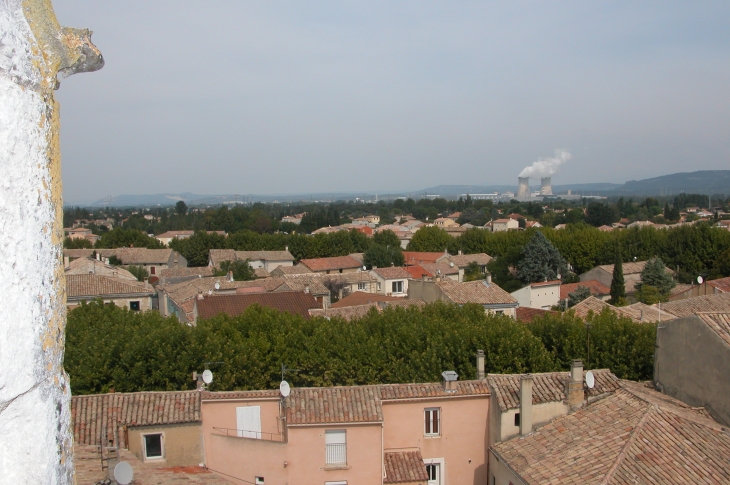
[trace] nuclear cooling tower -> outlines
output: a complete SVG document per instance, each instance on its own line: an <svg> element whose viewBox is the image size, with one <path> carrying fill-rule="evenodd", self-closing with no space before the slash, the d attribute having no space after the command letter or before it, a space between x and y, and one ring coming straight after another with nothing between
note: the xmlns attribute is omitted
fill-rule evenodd
<svg viewBox="0 0 730 485"><path fill-rule="evenodd" d="M541 195L553 195L551 183L551 177L543 177L541 180Z"/></svg>
<svg viewBox="0 0 730 485"><path fill-rule="evenodd" d="M530 194L529 177L518 177L518 188L516 196L518 198L529 198Z"/></svg>

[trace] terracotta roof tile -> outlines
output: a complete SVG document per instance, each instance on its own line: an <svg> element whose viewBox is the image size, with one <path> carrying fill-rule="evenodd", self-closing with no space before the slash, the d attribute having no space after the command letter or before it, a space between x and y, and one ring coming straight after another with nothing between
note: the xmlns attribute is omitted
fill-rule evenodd
<svg viewBox="0 0 730 485"><path fill-rule="evenodd" d="M411 276L410 273L401 267L385 267L383 268L373 268L372 272L385 279L397 279L401 278L406 279L410 279Z"/></svg>
<svg viewBox="0 0 730 485"><path fill-rule="evenodd" d="M448 279L444 279L436 283L447 297L453 302L459 304L475 303L485 305L510 305L517 306L517 300L508 293L495 284L489 284L481 280L463 283L458 283Z"/></svg>
<svg viewBox="0 0 730 485"><path fill-rule="evenodd" d="M331 308L339 308L362 305L383 301L393 301L402 300L403 298L396 297L379 294L356 291L344 297L337 302L331 305Z"/></svg>
<svg viewBox="0 0 730 485"><path fill-rule="evenodd" d="M105 444L111 439L116 445L124 447L124 433L119 431L122 426L140 426L197 422L201 422L200 405L200 393L196 391L184 391L180 392L160 392L114 393L94 395L81 395L72 397L71 410L75 444L94 445ZM106 436L106 441L101 441L102 436Z"/></svg>
<svg viewBox="0 0 730 485"><path fill-rule="evenodd" d="M595 315L599 314L605 309L609 309L614 312L619 316L629 318L638 323L650 323L670 320L676 318L673 314L665 311L666 304L662 304L661 312L657 306L651 306L640 303L622 307L616 307L592 296L591 296L571 308L576 315L586 319L591 311Z"/></svg>
<svg viewBox="0 0 730 485"><path fill-rule="evenodd" d="M715 288L721 292L726 293L730 292L730 277L713 280L708 281L707 284Z"/></svg>
<svg viewBox="0 0 730 485"><path fill-rule="evenodd" d="M450 262L442 261L435 263L422 263L420 266L430 273L431 275L435 276L438 274L445 276L446 275L455 275L459 274L459 268L455 263L452 267Z"/></svg>
<svg viewBox="0 0 730 485"><path fill-rule="evenodd" d="M527 483L583 484L588 483L618 484L653 483L657 484L712 483L730 483L730 435L717 423L707 418L703 411L693 409L636 383L625 384L620 389L576 412L559 418L528 435L498 443L491 448L501 461L506 462Z"/></svg>
<svg viewBox="0 0 730 485"><path fill-rule="evenodd" d="M560 292L560 299L563 300L569 297L570 293L572 293L580 286L587 287L593 296L604 296L610 294L610 288L595 280L581 282L561 285Z"/></svg>
<svg viewBox="0 0 730 485"><path fill-rule="evenodd" d="M559 312L528 307L517 307L515 311L516 311L516 320L524 322L531 322L534 318L542 316L546 314L559 314Z"/></svg>
<svg viewBox="0 0 730 485"><path fill-rule="evenodd" d="M313 271L329 271L343 269L361 268L361 263L351 256L340 256L338 257L319 258L311 259L303 259L299 262Z"/></svg>
<svg viewBox="0 0 730 485"><path fill-rule="evenodd" d="M373 422L383 422L382 407L377 395L377 386L353 386L348 387L306 388L293 389L287 401L287 425L358 423Z"/></svg>
<svg viewBox="0 0 730 485"><path fill-rule="evenodd" d="M196 299L198 318L203 319L211 318L221 313L233 316L241 315L250 306L255 304L285 312L309 318L309 309L322 307L312 295L302 292L269 292L263 293L206 296L202 299Z"/></svg>
<svg viewBox="0 0 730 485"><path fill-rule="evenodd" d="M261 390L239 391L227 391L211 392L205 391L201 392L201 397L202 401L219 400L257 399L277 399L281 398L280 390L276 389L277 390Z"/></svg>
<svg viewBox="0 0 730 485"><path fill-rule="evenodd" d="M559 402L567 400L566 391L570 376L570 372L552 372L548 373L529 374L533 380L533 404L540 404L550 402ZM487 379L491 392L496 396L499 406L502 411L519 408L520 378L528 374L489 374ZM607 369L591 370L595 378L595 387L586 391L586 398L597 396L606 392L614 391L619 388L619 379Z"/></svg>
<svg viewBox="0 0 730 485"><path fill-rule="evenodd" d="M470 263L475 262L481 266L488 264L493 258L485 253L475 253L477 254L459 255L454 255L442 256L441 260L446 260L449 262L453 262L457 267L462 268L466 268Z"/></svg>
<svg viewBox="0 0 730 485"><path fill-rule="evenodd" d="M152 295L155 291L151 286L146 289L144 283L126 279L122 279L94 274L72 274L66 276L66 286L67 296L71 298L82 297L97 297L109 295L136 294L143 294Z"/></svg>
<svg viewBox="0 0 730 485"><path fill-rule="evenodd" d="M427 263L435 263L439 259L447 255L447 253L443 252L425 252L403 251L404 260L406 265L411 265Z"/></svg>
<svg viewBox="0 0 730 485"><path fill-rule="evenodd" d="M282 276L300 274L313 274L311 270L303 265L299 264L292 266L279 266L270 272L272 276Z"/></svg>
<svg viewBox="0 0 730 485"><path fill-rule="evenodd" d="M137 278L124 268L110 265L92 258L83 257L75 259L69 263L68 267L65 268L65 275L93 274L112 277L136 282Z"/></svg>
<svg viewBox="0 0 730 485"><path fill-rule="evenodd" d="M379 394L379 398L384 401L440 397L459 397L481 395L490 395L489 387L486 381L472 380L466 380L464 381L457 381L457 389L454 391L445 391L442 383L390 384L377 386Z"/></svg>
<svg viewBox="0 0 730 485"><path fill-rule="evenodd" d="M711 295L700 296L664 303L661 306L662 310L670 313L678 317L685 317L700 312L730 312L730 293L723 293Z"/></svg>
<svg viewBox="0 0 730 485"><path fill-rule="evenodd" d="M420 450L415 451L389 452L384 452L384 465L386 475L382 483L397 483L423 481L424 482L428 480L426 469Z"/></svg>

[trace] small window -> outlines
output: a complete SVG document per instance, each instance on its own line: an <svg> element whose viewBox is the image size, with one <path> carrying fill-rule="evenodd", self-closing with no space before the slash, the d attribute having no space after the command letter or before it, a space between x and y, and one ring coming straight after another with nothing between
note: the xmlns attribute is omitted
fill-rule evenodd
<svg viewBox="0 0 730 485"><path fill-rule="evenodd" d="M380 291L381 289L381 284L379 281L377 284L377 291Z"/></svg>
<svg viewBox="0 0 730 485"><path fill-rule="evenodd" d="M155 266L151 266L150 269L150 275L155 275L156 268Z"/></svg>
<svg viewBox="0 0 730 485"><path fill-rule="evenodd" d="M392 293L403 293L403 281L395 281L393 282L392 283Z"/></svg>
<svg viewBox="0 0 730 485"><path fill-rule="evenodd" d="M429 484L440 484L440 464L437 463L433 464L426 464L426 470Z"/></svg>
<svg viewBox="0 0 730 485"><path fill-rule="evenodd" d="M264 477L255 476L255 485L264 485Z"/></svg>
<svg viewBox="0 0 730 485"><path fill-rule="evenodd" d="M366 288L366 283L362 282L359 282L358 285L358 290L365 290Z"/></svg>
<svg viewBox="0 0 730 485"><path fill-rule="evenodd" d="M520 413L516 413L514 417L514 425L516 426L520 426Z"/></svg>
<svg viewBox="0 0 730 485"><path fill-rule="evenodd" d="M327 430L325 433L326 455L326 465L347 465L347 459L346 430Z"/></svg>
<svg viewBox="0 0 730 485"><path fill-rule="evenodd" d="M424 410L425 424L425 435L430 436L436 436L440 435L440 408L428 408Z"/></svg>
<svg viewBox="0 0 730 485"><path fill-rule="evenodd" d="M158 459L163 457L163 437L161 433L157 434L151 434L143 435L144 445L144 453L145 459Z"/></svg>
<svg viewBox="0 0 730 485"><path fill-rule="evenodd" d="M140 302L138 301L131 301L129 302L130 310L135 311L140 311Z"/></svg>

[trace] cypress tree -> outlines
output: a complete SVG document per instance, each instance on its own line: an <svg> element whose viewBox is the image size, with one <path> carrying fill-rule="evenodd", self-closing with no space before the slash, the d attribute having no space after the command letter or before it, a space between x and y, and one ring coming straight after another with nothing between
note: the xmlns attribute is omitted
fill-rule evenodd
<svg viewBox="0 0 730 485"><path fill-rule="evenodd" d="M620 300L625 298L625 283L623 273L620 247L617 246L615 256L614 266L611 285L610 289L611 301L612 304L617 304Z"/></svg>

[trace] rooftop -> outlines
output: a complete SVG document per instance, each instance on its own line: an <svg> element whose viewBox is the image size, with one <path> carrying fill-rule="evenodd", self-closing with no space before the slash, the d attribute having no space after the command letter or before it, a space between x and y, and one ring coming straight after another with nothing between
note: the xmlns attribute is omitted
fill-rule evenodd
<svg viewBox="0 0 730 485"><path fill-rule="evenodd" d="M145 284L135 280L123 279L110 276L104 276L96 274L70 274L66 276L66 289L67 297L73 298L86 297L96 297L114 295L141 294L153 295L155 291L151 286L145 289Z"/></svg>
<svg viewBox="0 0 730 485"><path fill-rule="evenodd" d="M574 484L599 483L603 484L664 483L730 483L730 434L703 411L685 405L638 383L622 381L618 390L574 413L558 418L527 436L514 438L494 445L491 450L501 461L506 463L529 484Z"/></svg>
<svg viewBox="0 0 730 485"><path fill-rule="evenodd" d="M560 299L563 300L569 297L570 293L573 293L580 286L587 287L593 296L602 296L610 294L610 288L595 280L590 280L588 281L566 284L561 285L560 292Z"/></svg>
<svg viewBox="0 0 730 485"><path fill-rule="evenodd" d="M570 376L570 372L552 372L548 373L528 374L488 374L487 379L490 389L496 397L501 411L520 408L520 381L522 377L528 375L533 378L533 404L541 404L549 402L561 402L567 399L566 391ZM593 389L587 389L586 398L597 396L606 392L615 391L619 386L619 379L607 369L592 370L595 380L595 385Z"/></svg>
<svg viewBox="0 0 730 485"><path fill-rule="evenodd" d="M373 268L372 272L385 279L411 279L411 274L402 267L385 267L383 268Z"/></svg>
<svg viewBox="0 0 730 485"><path fill-rule="evenodd" d="M678 317L685 317L700 312L730 312L730 293L718 294L694 297L665 303L661 305L662 310L670 313Z"/></svg>
<svg viewBox="0 0 730 485"><path fill-rule="evenodd" d="M459 304L475 303L485 305L495 304L493 305L505 304L517 306L517 300L508 293L495 284L489 284L481 280L463 283L458 283L448 279L444 279L436 283L447 297L453 302Z"/></svg>
<svg viewBox="0 0 730 485"><path fill-rule="evenodd" d="M481 266L488 264L493 258L485 253L475 253L477 254L459 255L454 255L442 256L442 258L454 263L458 267L463 268L467 267L470 263L475 262Z"/></svg>
<svg viewBox="0 0 730 485"><path fill-rule="evenodd" d="M340 308L361 305L383 301L391 301L402 300L402 298L389 296L375 293L369 293L357 291L344 297L337 302L332 304L330 308Z"/></svg>
<svg viewBox="0 0 730 485"><path fill-rule="evenodd" d="M420 449L413 451L389 452L384 452L384 460L385 476L382 483L394 483L413 482L420 481L424 482L428 481L428 477L422 455Z"/></svg>
<svg viewBox="0 0 730 485"><path fill-rule="evenodd" d="M196 299L198 318L203 319L211 318L221 313L231 316L236 316L245 312L248 307L255 304L285 312L309 318L309 309L321 308L321 304L310 294L302 292L291 291L293 292L276 292L206 296L202 299Z"/></svg>
<svg viewBox="0 0 730 485"><path fill-rule="evenodd" d="M334 270L359 268L361 267L361 263L351 256L340 256L336 257L321 258L307 259L303 259L299 262L313 271L330 271Z"/></svg>

